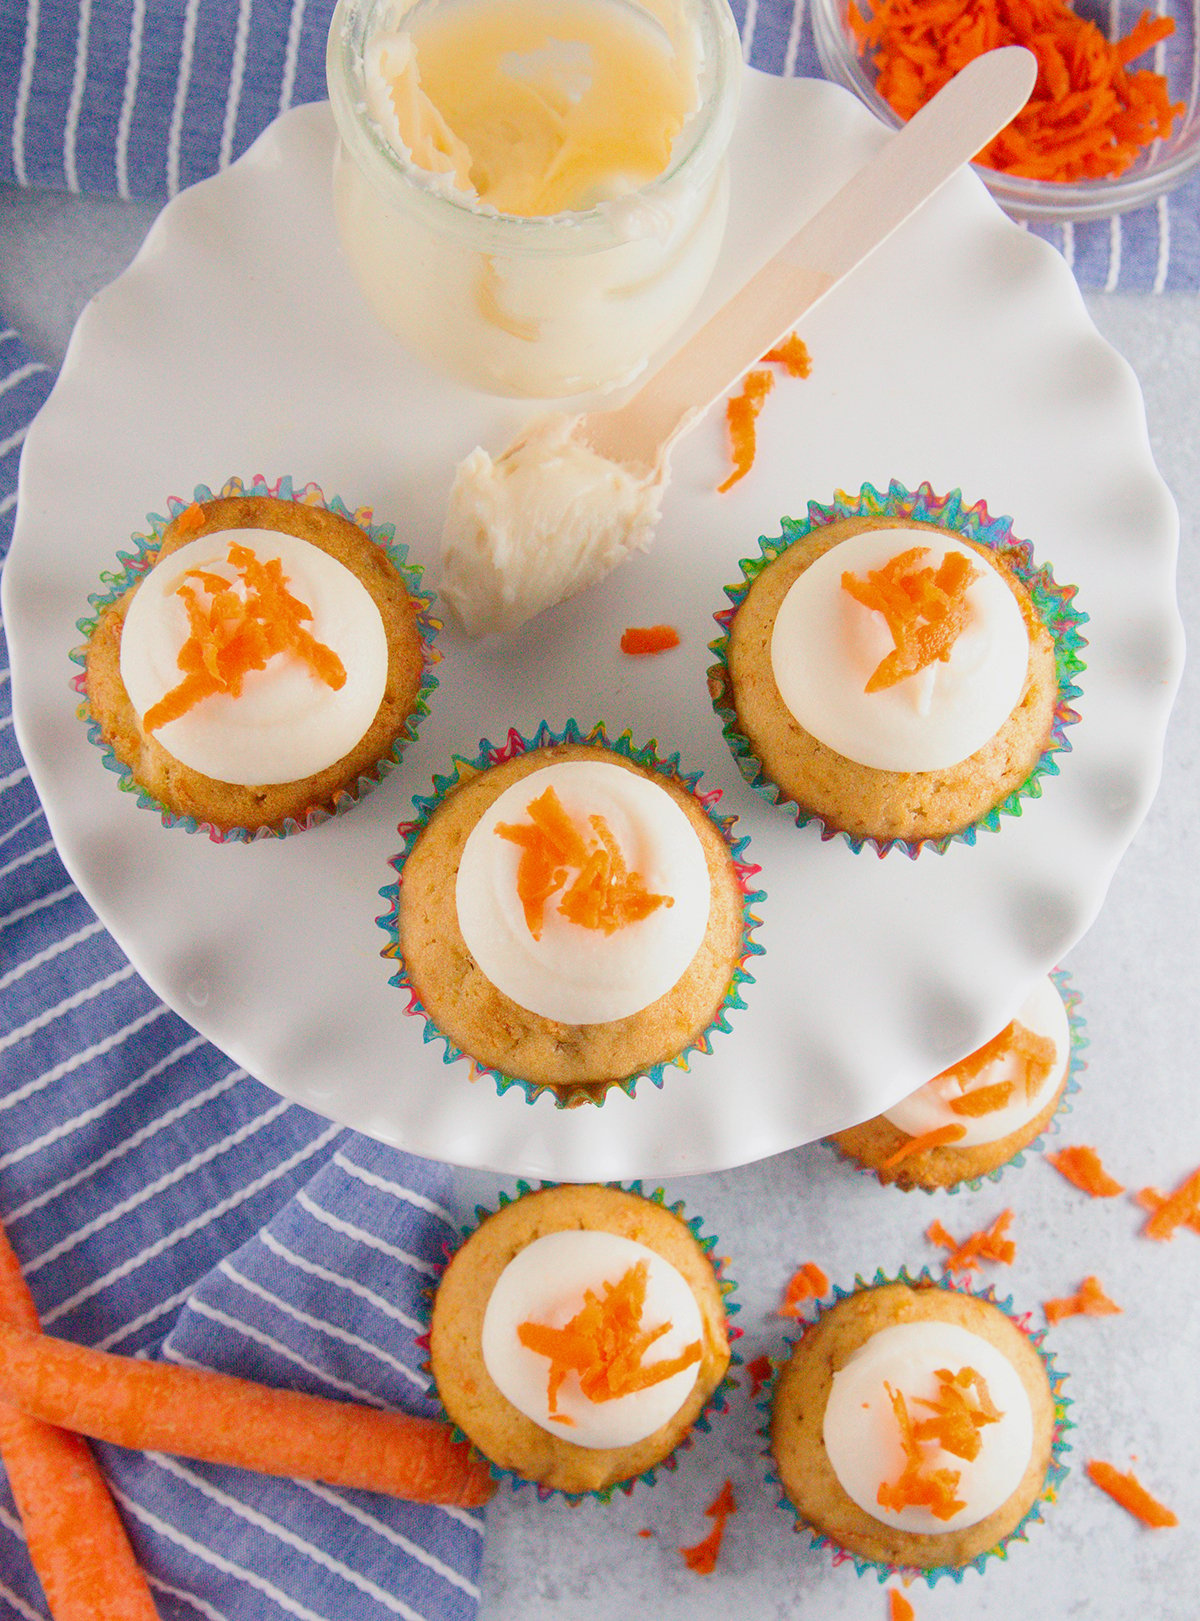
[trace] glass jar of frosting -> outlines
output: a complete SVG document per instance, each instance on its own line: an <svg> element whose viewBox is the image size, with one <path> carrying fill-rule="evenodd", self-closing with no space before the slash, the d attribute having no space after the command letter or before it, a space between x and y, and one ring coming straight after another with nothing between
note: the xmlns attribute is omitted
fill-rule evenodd
<svg viewBox="0 0 1200 1621"><path fill-rule="evenodd" d="M333 187L338 231L352 272L374 315L412 350L462 382L494 394L557 399L619 387L637 376L684 322L709 280L723 238L728 202L727 156L741 79L740 46L727 0L338 0L326 57L329 93L339 137Z"/></svg>

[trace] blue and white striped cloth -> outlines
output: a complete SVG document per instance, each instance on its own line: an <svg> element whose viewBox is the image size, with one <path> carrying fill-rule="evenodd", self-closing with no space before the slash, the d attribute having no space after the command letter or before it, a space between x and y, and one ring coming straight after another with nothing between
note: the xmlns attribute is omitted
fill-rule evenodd
<svg viewBox="0 0 1200 1621"><path fill-rule="evenodd" d="M165 197L231 163L282 110L325 96L324 47L333 0L0 0L0 126L10 133L0 152L0 183L105 193L122 197ZM1199 175L1161 202L1111 220L1035 228L1064 252L1082 286L1089 289L1155 291L1196 288L1200 283L1200 181ZM783 75L820 75L807 0L731 0L742 34L746 59L760 70ZM1193 104L1200 92L1200 33L1196 0L1159 0L1158 9L1176 16L1177 33L1157 50L1179 60L1173 82L1190 85ZM1145 0L1098 0L1082 7L1115 34L1125 32L1146 7Z"/></svg>

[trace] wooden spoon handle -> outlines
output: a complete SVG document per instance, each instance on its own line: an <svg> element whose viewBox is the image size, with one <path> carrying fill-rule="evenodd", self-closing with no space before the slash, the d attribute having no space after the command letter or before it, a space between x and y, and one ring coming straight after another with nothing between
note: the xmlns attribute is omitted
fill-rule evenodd
<svg viewBox="0 0 1200 1621"><path fill-rule="evenodd" d="M988 52L972 61L910 119L827 203L620 408L581 417L576 433L602 455L618 462L650 466L771 347L778 343L821 298L872 253L1020 110L1035 86L1037 59L1022 47L1010 46Z"/></svg>

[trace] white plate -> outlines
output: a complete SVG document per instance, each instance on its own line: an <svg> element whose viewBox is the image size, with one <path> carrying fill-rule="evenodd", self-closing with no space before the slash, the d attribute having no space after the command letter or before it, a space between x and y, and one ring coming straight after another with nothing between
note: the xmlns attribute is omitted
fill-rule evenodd
<svg viewBox="0 0 1200 1621"><path fill-rule="evenodd" d="M167 497L238 474L311 480L390 521L434 579L443 506L455 463L478 441L498 449L528 411L446 385L379 333L361 307L336 248L329 202L332 123L320 105L286 114L233 169L169 204L131 269L84 311L57 385L25 443L16 536L4 580L18 735L67 868L146 981L204 1035L277 1092L381 1139L459 1164L566 1179L680 1175L751 1162L875 1113L999 1029L1027 989L1087 928L1154 792L1183 643L1174 600L1176 510L1152 463L1136 380L1093 329L1069 271L1052 250L1008 221L965 171L804 324L813 375L779 382L760 419L758 465L729 495L713 493L727 466L723 425L715 415L683 444L654 551L507 640L471 645L447 632L432 713L399 770L350 815L302 837L231 848L170 831L115 788L76 715L67 654L101 571ZM768 890L746 1008L689 1071L573 1112L471 1080L402 1010L375 922L400 822L456 750L570 716L652 738L724 790ZM1011 518L1092 617L1073 751L1021 817L943 856L857 855L768 807L740 780L706 695L707 645L738 559L809 499L891 478L961 490ZM732 231L711 299L727 295L881 140L880 127L840 88L750 74L735 147ZM656 660L628 660L617 649L622 628L660 619L679 626L683 647Z"/></svg>

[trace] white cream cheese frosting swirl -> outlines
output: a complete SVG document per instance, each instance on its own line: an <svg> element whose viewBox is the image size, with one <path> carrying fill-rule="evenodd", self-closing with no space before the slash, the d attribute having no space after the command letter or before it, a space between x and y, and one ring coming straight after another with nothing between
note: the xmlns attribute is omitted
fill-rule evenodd
<svg viewBox="0 0 1200 1621"><path fill-rule="evenodd" d="M601 1450L631 1445L654 1433L672 1418L690 1394L699 1372L699 1361L642 1390L596 1403L582 1393L577 1375L569 1373L555 1396L555 1408L571 1423L551 1417L548 1396L549 1359L521 1344L518 1334L520 1323L530 1321L561 1329L583 1307L585 1290L601 1295L604 1283L615 1283L631 1268L644 1261L648 1275L641 1327L650 1331L669 1321L671 1327L652 1344L643 1363L650 1370L657 1361L674 1359L695 1342L704 1343L700 1310L686 1280L671 1263L647 1246L610 1232L571 1230L547 1234L522 1249L500 1274L487 1305L482 1330L482 1352L489 1375L506 1398L538 1426L578 1446Z"/></svg>
<svg viewBox="0 0 1200 1621"><path fill-rule="evenodd" d="M952 1123L965 1129L955 1141L954 1147L973 1147L997 1141L1032 1121L1045 1107L1061 1083L1070 1058L1070 1029L1065 1005L1050 976L1040 979L1015 1015L1015 1022L1036 1036L1054 1043L1054 1057L1047 1072L1029 1094L1025 1087L1023 1066L1019 1053L1011 1048L999 1054L970 1079L966 1092L1011 1082L1012 1091L1004 1107L973 1117L952 1108L953 1101L964 1096L964 1088L951 1069L934 1078L884 1113L886 1119L913 1138Z"/></svg>
<svg viewBox="0 0 1200 1621"><path fill-rule="evenodd" d="M368 730L384 697L389 651L381 615L369 592L348 568L318 547L284 532L229 528L193 540L161 559L139 584L125 619L120 648L120 676L140 719L183 680L178 654L191 633L186 608L177 591L188 571L199 570L237 580L228 559L230 543L248 547L262 563L279 558L288 591L312 612L303 628L339 656L347 679L337 691L313 673L301 658L285 653L273 656L262 670L247 671L240 696L215 692L153 733L164 749L188 767L218 781L254 786L301 780L340 760Z"/></svg>
<svg viewBox="0 0 1200 1621"><path fill-rule="evenodd" d="M846 758L875 769L904 772L936 771L959 763L985 744L1001 727L1022 695L1029 659L1029 637L1020 606L1003 578L977 551L928 526L866 530L850 536L817 558L793 583L778 610L771 640L772 669L784 705L811 735ZM967 587L968 620L948 657L892 685L869 693L865 689L873 671L894 645L883 615L857 602L840 584L844 571L863 577L904 551L919 546L929 551L921 563L935 569L949 552L962 552L973 564L977 574Z"/></svg>
<svg viewBox="0 0 1200 1621"><path fill-rule="evenodd" d="M569 1024L605 1023L636 1013L670 990L689 966L704 938L710 909L710 885L704 852L697 834L672 796L649 778L606 761L575 760L552 763L516 781L494 801L473 828L463 848L456 883L457 916L464 941L487 978L508 997L533 1013ZM518 825L528 820L527 807L551 786L574 824L586 832L590 815L602 815L630 872L639 874L647 891L671 901L610 934L572 922L558 910L554 897L546 903L540 940L532 936L516 886L520 849L495 831L498 824Z"/></svg>
<svg viewBox="0 0 1200 1621"><path fill-rule="evenodd" d="M875 1519L906 1532L942 1534L977 1524L1002 1505L1018 1487L1032 1456L1033 1420L1030 1400L1014 1365L991 1342L953 1323L918 1320L882 1329L865 1342L834 1376L824 1418L824 1440L831 1466L848 1497ZM979 1429L980 1449L974 1460L963 1459L932 1442L921 1442L926 1468L952 1470L960 1476L953 1496L965 1505L949 1518L939 1519L925 1506L885 1507L877 1500L880 1486L897 1482L907 1462L888 1386L903 1394L910 1417L917 1419L928 1415L920 1400L935 1400L938 1394L937 1369L956 1374L967 1367L983 1377L991 1400L1002 1416Z"/></svg>

